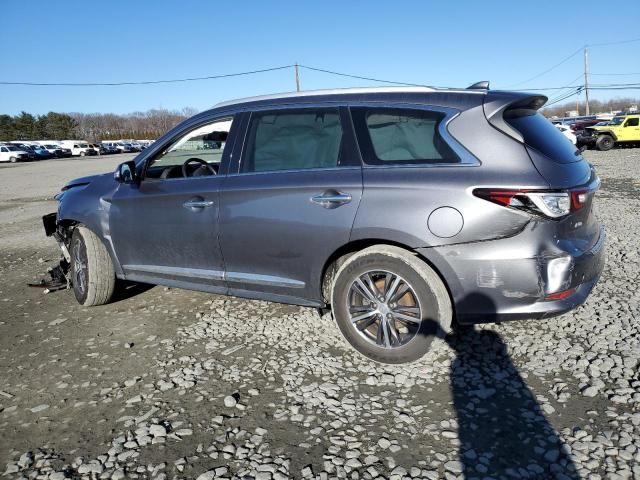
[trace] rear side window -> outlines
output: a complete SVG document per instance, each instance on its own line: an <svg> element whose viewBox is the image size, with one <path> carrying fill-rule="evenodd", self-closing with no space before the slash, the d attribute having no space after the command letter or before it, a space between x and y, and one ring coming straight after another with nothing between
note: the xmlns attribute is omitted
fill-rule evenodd
<svg viewBox="0 0 640 480"><path fill-rule="evenodd" d="M576 148L571 141L560 132L552 123L539 113L525 114L520 113L509 115L508 110L505 114L505 121L515 129L521 133L527 146L534 148L550 159L558 163L569 163L577 161L581 159Z"/></svg>
<svg viewBox="0 0 640 480"><path fill-rule="evenodd" d="M405 109L379 108L352 108L352 114L359 142L365 163L372 165L461 163L460 159L456 156L440 135L439 128L445 114L439 112Z"/></svg>
<svg viewBox="0 0 640 480"><path fill-rule="evenodd" d="M343 132L338 109L315 109L275 112L261 112L252 114L246 147L246 152L242 164L241 171L245 173L323 168L330 168L339 166Z"/></svg>

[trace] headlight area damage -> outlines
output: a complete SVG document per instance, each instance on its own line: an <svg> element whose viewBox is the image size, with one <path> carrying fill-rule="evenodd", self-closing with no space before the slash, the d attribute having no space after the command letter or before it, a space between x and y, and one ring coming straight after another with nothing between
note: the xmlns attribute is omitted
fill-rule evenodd
<svg viewBox="0 0 640 480"><path fill-rule="evenodd" d="M69 241L67 230L57 224L57 213L51 213L42 217L45 232L47 236L52 236L57 242L62 252L62 257L56 266L50 267L47 271L51 278L43 279L38 283L30 283L29 287L44 288L44 293L48 293L64 289L71 288L71 278L68 274L71 260L67 245Z"/></svg>

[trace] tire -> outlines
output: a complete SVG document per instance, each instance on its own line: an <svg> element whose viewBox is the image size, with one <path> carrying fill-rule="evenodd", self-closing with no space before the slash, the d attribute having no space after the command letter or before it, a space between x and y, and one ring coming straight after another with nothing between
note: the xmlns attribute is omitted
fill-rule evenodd
<svg viewBox="0 0 640 480"><path fill-rule="evenodd" d="M73 233L69 250L71 257L70 274L72 278L72 285L77 302L84 306L93 306L107 304L113 295L116 280L114 267L110 256L105 247L95 233L84 227L76 227Z"/></svg>
<svg viewBox="0 0 640 480"><path fill-rule="evenodd" d="M80 156L83 157L86 155L84 151L82 151L81 153L80 151Z"/></svg>
<svg viewBox="0 0 640 480"><path fill-rule="evenodd" d="M615 142L613 138L609 135L601 135L597 138L596 143L596 148L600 151L606 151L611 150L614 146Z"/></svg>
<svg viewBox="0 0 640 480"><path fill-rule="evenodd" d="M10 163L16 163L17 160L16 157L10 157Z"/></svg>
<svg viewBox="0 0 640 480"><path fill-rule="evenodd" d="M450 331L452 318L452 305L447 289L437 273L418 257L403 249L393 246L379 245L364 249L348 258L335 275L331 291L331 302L333 315L344 337L358 352L371 359L382 363L397 364L415 361L427 353L434 338ZM364 286L368 283L376 288L375 292L370 288L365 296L359 286L358 279ZM382 296L393 290L397 277L396 294L381 300ZM411 317L410 323L395 316ZM365 317L354 322L351 315ZM371 299L371 292L378 296L374 303ZM383 322L390 327L381 329ZM371 283L367 282L367 275L371 279Z"/></svg>

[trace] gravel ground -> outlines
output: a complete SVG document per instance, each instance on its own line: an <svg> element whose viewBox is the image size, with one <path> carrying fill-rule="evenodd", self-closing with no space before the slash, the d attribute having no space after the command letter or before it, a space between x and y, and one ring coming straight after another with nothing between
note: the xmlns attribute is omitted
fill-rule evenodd
<svg viewBox="0 0 640 480"><path fill-rule="evenodd" d="M606 152L586 152L603 179L596 206L608 233L607 262L603 276L586 304L573 312L550 320L483 325L440 340L423 360L407 366L389 366L372 363L355 353L341 337L331 315L320 316L313 310L162 288L129 287L110 305L88 309L77 306L70 291L47 295L24 284L42 276L46 264L58 258L55 246L41 234L37 217L52 210L51 197L63 179L112 168L122 157L0 167L1 283L0 290L0 462L8 479L122 478L253 478L258 479L313 478L392 479L423 478L640 479L640 324L639 320L640 150L623 149Z"/></svg>

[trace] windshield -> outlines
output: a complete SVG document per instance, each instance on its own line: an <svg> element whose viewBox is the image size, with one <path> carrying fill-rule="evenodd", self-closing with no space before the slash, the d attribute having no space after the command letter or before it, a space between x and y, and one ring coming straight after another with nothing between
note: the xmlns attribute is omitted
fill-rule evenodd
<svg viewBox="0 0 640 480"><path fill-rule="evenodd" d="M56 146L52 145L45 145L45 148L49 149L53 149L57 148Z"/></svg>
<svg viewBox="0 0 640 480"><path fill-rule="evenodd" d="M609 125L620 125L624 121L624 117L620 116L621 117L614 117L609 123Z"/></svg>

